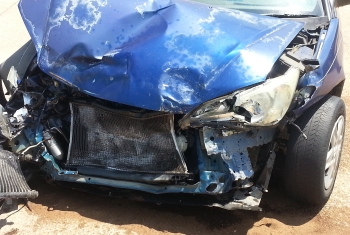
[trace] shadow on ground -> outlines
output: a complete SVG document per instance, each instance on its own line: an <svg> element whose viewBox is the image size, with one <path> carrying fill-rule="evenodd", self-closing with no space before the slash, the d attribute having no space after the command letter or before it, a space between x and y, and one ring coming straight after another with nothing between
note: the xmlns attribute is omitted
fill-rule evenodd
<svg viewBox="0 0 350 235"><path fill-rule="evenodd" d="M121 225L139 224L158 231L166 231L174 233L193 234L205 234L209 233L214 234L218 233L223 234L246 234L250 228L265 226L270 227L271 223L256 223L264 218L269 218L274 219L288 225L297 226L306 223L316 216L321 208L316 208L307 206L291 201L285 194L284 190L279 184L278 179L274 179L269 193L264 194L261 206L264 212L243 211L239 210L235 211L229 211L217 208L197 207L174 205L160 205L144 202L138 202L125 199L118 199L93 195L61 187L48 184L41 178L37 177L29 183L32 188L38 190L40 195L33 203L42 205L47 208L47 213L58 211L73 211L78 213L82 216L106 223Z"/></svg>

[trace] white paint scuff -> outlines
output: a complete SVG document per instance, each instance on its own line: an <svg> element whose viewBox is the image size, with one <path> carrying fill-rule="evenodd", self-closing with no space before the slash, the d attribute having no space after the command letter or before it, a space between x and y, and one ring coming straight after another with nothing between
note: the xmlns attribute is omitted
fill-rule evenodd
<svg viewBox="0 0 350 235"><path fill-rule="evenodd" d="M60 24L65 21L69 23L74 29L78 29L86 31L90 33L93 26L97 24L100 19L102 14L101 15L100 7L105 7L107 4L107 0L62 0L59 6L55 6L55 13L50 18L50 23L51 27L50 30L54 27L62 25Z"/></svg>

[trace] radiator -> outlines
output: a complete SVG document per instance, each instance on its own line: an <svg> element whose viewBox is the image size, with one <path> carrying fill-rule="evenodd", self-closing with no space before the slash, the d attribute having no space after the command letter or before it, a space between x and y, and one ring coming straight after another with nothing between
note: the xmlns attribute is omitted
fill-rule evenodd
<svg viewBox="0 0 350 235"><path fill-rule="evenodd" d="M187 174L187 168L182 154L178 149L176 144L173 123L173 115L169 114L165 114L144 118L137 118L122 114L116 111L111 110L96 106L76 103L70 103L72 117L69 150L67 161L67 166L88 166L130 172L134 172L164 174Z"/></svg>

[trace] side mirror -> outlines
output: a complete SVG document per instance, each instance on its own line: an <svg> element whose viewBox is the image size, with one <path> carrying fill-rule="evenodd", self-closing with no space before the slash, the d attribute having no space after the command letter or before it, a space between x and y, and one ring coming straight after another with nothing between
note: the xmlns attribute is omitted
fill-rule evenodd
<svg viewBox="0 0 350 235"><path fill-rule="evenodd" d="M350 0L333 0L333 3L334 7L339 7L343 6L348 5L350 4Z"/></svg>

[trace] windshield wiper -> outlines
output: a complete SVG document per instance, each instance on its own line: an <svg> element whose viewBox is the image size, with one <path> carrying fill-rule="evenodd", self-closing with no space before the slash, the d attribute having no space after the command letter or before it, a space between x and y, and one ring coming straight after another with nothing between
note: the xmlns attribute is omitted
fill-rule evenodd
<svg viewBox="0 0 350 235"><path fill-rule="evenodd" d="M320 17L316 15L299 14L265 14L263 15L269 16L281 18L301 18L316 17Z"/></svg>

